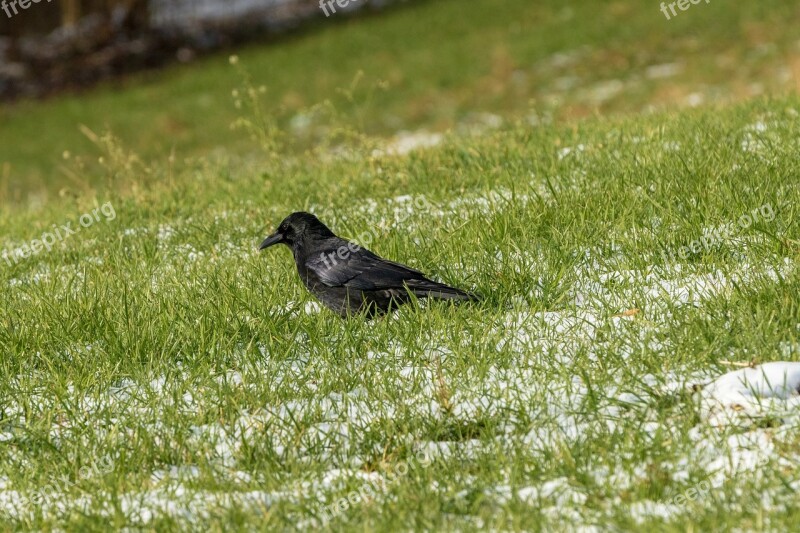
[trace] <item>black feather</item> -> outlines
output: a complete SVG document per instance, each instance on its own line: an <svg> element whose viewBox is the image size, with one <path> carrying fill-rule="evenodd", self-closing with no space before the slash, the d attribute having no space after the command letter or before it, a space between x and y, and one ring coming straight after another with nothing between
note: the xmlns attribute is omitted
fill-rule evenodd
<svg viewBox="0 0 800 533"><path fill-rule="evenodd" d="M371 316L391 311L415 298L429 298L460 301L480 301L477 295L428 279L422 272L392 261L384 259L370 251L337 236L311 214L299 212L291 215L284 220L274 234L265 240L262 248L279 243L286 244L292 249L298 272L304 284L323 304L343 316L363 312Z"/></svg>

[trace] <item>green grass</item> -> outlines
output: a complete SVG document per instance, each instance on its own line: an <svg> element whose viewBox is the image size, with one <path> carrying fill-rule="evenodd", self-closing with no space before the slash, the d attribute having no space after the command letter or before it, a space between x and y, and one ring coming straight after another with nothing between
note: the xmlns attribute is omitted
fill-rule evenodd
<svg viewBox="0 0 800 533"><path fill-rule="evenodd" d="M764 75L790 52L798 9L782 1L735 7L703 3L668 23L653 5L624 2L576 5L446 1L415 4L380 17L346 21L279 45L239 51L237 68L222 57L126 81L121 88L5 108L0 143L12 177L40 171L39 181L9 182L5 198L31 197L2 209L0 251L11 252L98 209L94 222L33 257L0 260L0 530L285 530L323 526L335 530L573 530L583 525L605 530L794 530L798 519L798 420L773 414L713 427L692 388L729 370L728 361L800 360L800 307L798 300L800 98ZM344 319L313 305L285 248L256 252L257 243L289 212L310 209L340 235L354 238L371 229L369 249L486 297L479 305L414 304L383 320ZM486 50L504 47L513 64L545 83L566 75L552 54L588 45L570 69L585 79L546 105L551 89L534 83L517 95L507 84L493 94L485 83L504 79ZM700 86L730 90L759 80L772 95L728 106L641 113L673 104ZM436 146L391 156L391 135L402 127L452 131ZM680 254L709 231L757 210L761 217L705 248ZM666 81L634 78L647 64L684 62L683 73ZM375 496L324 521L324 509L361 488ZM626 90L600 104L588 89L609 79L623 79ZM473 112L501 113L503 126L469 132ZM301 135L288 124L295 113L312 113L310 130ZM743 60L729 78L719 54ZM763 38L778 47L747 62ZM166 124L180 115L181 127L168 137ZM80 122L97 149L75 135ZM360 69L362 84L340 94ZM390 79L388 90L370 90L377 79ZM239 67L253 78L242 86ZM331 95L335 105L313 105Z"/></svg>
<svg viewBox="0 0 800 533"><path fill-rule="evenodd" d="M363 155L357 149L344 158L283 160L255 169L219 162L175 170L174 183L125 197L107 194L117 216L84 229L51 251L1 270L2 374L3 496L29 497L46 484L57 484L56 498L43 508L23 505L7 521L8 527L87 529L143 525L148 528L210 527L272 530L316 523L320 509L363 485L358 475L384 476L403 461L412 467L373 502L355 505L330 523L334 529L456 528L559 529L591 524L604 528L790 529L799 512L790 482L797 477L796 431L782 427L713 429L704 424L687 386L725 371L719 361L796 359L799 316L797 261L797 98L766 100L721 111L582 122L573 127L535 128L523 124L480 137L452 138L441 146L402 157ZM310 208L344 236L379 227L373 250L485 295L481 306L415 305L392 318L367 322L312 309L285 249L258 254L254 247L284 214L299 208ZM760 221L711 248L667 264L662 253L698 240L704 229L733 221L768 203L775 218ZM727 439L735 434L771 438L776 448L763 472L714 471L713 459L745 453ZM91 209L91 203L78 198L5 228L16 246ZM669 502L701 484L716 486L661 518L636 506ZM110 466L85 476L100 457ZM407 194L428 207L408 210ZM413 458L426 452L434 459L426 467ZM163 512L160 501L172 501L178 511ZM633 307L642 310L630 318L615 317ZM755 506L768 493L771 507Z"/></svg>
<svg viewBox="0 0 800 533"><path fill-rule="evenodd" d="M793 2L774 0L730 6L723 2L704 3L668 22L651 1L586 2L494 0L412 2L377 18L325 20L316 31L299 35L283 45L254 46L237 52L252 74L254 86L267 89L266 110L285 126L317 103L329 100L349 123L371 134L388 135L403 129L426 128L443 131L482 123L480 113L493 113L506 118L571 119L601 112L637 112L651 107L668 108L694 101L729 101L798 88L800 8ZM230 92L240 81L228 64L228 52L185 66L137 76L78 95L56 98L43 104L26 102L0 109L0 199L15 201L55 197L59 191L82 194L99 183L93 144L77 130L80 123L99 133L110 130L146 161L164 167L171 154L178 161L215 150L244 155L253 148L246 138L228 128L239 115ZM659 79L649 76L647 67L676 63L674 75ZM77 172L61 158L65 151L82 158L86 168ZM318 124L312 123L299 139L309 145L316 144ZM360 79L350 99L340 91Z"/></svg>

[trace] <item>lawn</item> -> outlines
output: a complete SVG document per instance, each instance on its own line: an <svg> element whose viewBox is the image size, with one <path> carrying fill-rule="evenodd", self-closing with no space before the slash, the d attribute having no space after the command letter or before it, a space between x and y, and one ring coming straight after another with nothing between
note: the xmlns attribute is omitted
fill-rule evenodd
<svg viewBox="0 0 800 533"><path fill-rule="evenodd" d="M2 210L0 281L0 528L12 530L284 530L321 527L344 530L793 530L800 516L800 420L795 409L745 409L706 402L701 387L741 364L800 360L800 220L800 97L787 91L794 81L765 76L796 52L798 7L787 2L731 6L704 2L668 22L654 5L626 2L585 4L441 1L407 6L382 16L344 21L279 45L259 46L75 96L5 108L0 139L8 176L40 176L8 185L6 196L25 199ZM485 297L477 306L422 302L378 320L342 319L319 306L304 290L287 249L256 249L287 213L311 210L340 235L357 239L380 254ZM502 78L488 54L493 48L506 49L510 81L523 64L529 85L517 96L512 81L494 94L486 83ZM746 58L757 52L759 61L737 63L730 78L717 57ZM730 91L727 105L701 103L716 87ZM573 88L539 85L578 75ZM759 82L766 97L735 92ZM679 43L692 41L695 52L678 57ZM184 119L170 137L164 129L176 115ZM761 38L775 45L754 53ZM384 78L390 87L370 89Z"/></svg>
<svg viewBox="0 0 800 533"><path fill-rule="evenodd" d="M103 169L95 165L99 153L78 126L83 125L99 135L110 131L149 165L160 167L216 151L246 157L253 149L246 136L229 128L241 114L231 93L242 81L227 61L234 51L248 70L254 87L265 90L264 111L297 139L301 147L315 145L332 119L331 113L347 124L372 135L390 136L401 130L465 131L483 128L499 120L525 119L535 123L590 117L600 113L638 112L726 102L800 89L800 5L786 0L766 0L730 6L723 2L704 3L667 21L654 3L631 0L604 2L549 0L533 2L526 0L424 0L402 5L382 17L349 19L333 17L282 44L258 45L205 58L186 66L135 76L82 94L0 107L0 201L57 198L57 194L80 194L99 186ZM328 100L335 110L309 121L310 110ZM65 152L81 159L79 168L63 158Z"/></svg>

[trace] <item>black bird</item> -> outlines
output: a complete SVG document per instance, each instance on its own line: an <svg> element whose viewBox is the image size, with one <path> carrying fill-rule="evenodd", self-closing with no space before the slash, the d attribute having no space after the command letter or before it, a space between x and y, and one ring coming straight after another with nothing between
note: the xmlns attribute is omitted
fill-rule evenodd
<svg viewBox="0 0 800 533"><path fill-rule="evenodd" d="M295 212L284 219L276 231L261 243L260 250L282 242L291 248L300 277L307 289L327 307L343 316L362 312L371 317L391 311L415 297L462 301L478 301L480 297L426 278L424 274L407 266L381 258L370 251L337 236L313 215L305 212Z"/></svg>

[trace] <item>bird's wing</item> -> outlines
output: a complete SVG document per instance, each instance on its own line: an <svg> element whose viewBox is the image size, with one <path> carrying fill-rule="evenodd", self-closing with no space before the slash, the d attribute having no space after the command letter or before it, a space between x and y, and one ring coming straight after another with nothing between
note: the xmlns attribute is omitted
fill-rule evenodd
<svg viewBox="0 0 800 533"><path fill-rule="evenodd" d="M360 248L343 259L338 256L335 249L326 251L309 258L305 262L305 267L318 277L323 284L332 287L346 286L358 290L377 290L393 288L402 288L406 280L425 279L424 275L419 271L398 263L386 260L363 248Z"/></svg>

